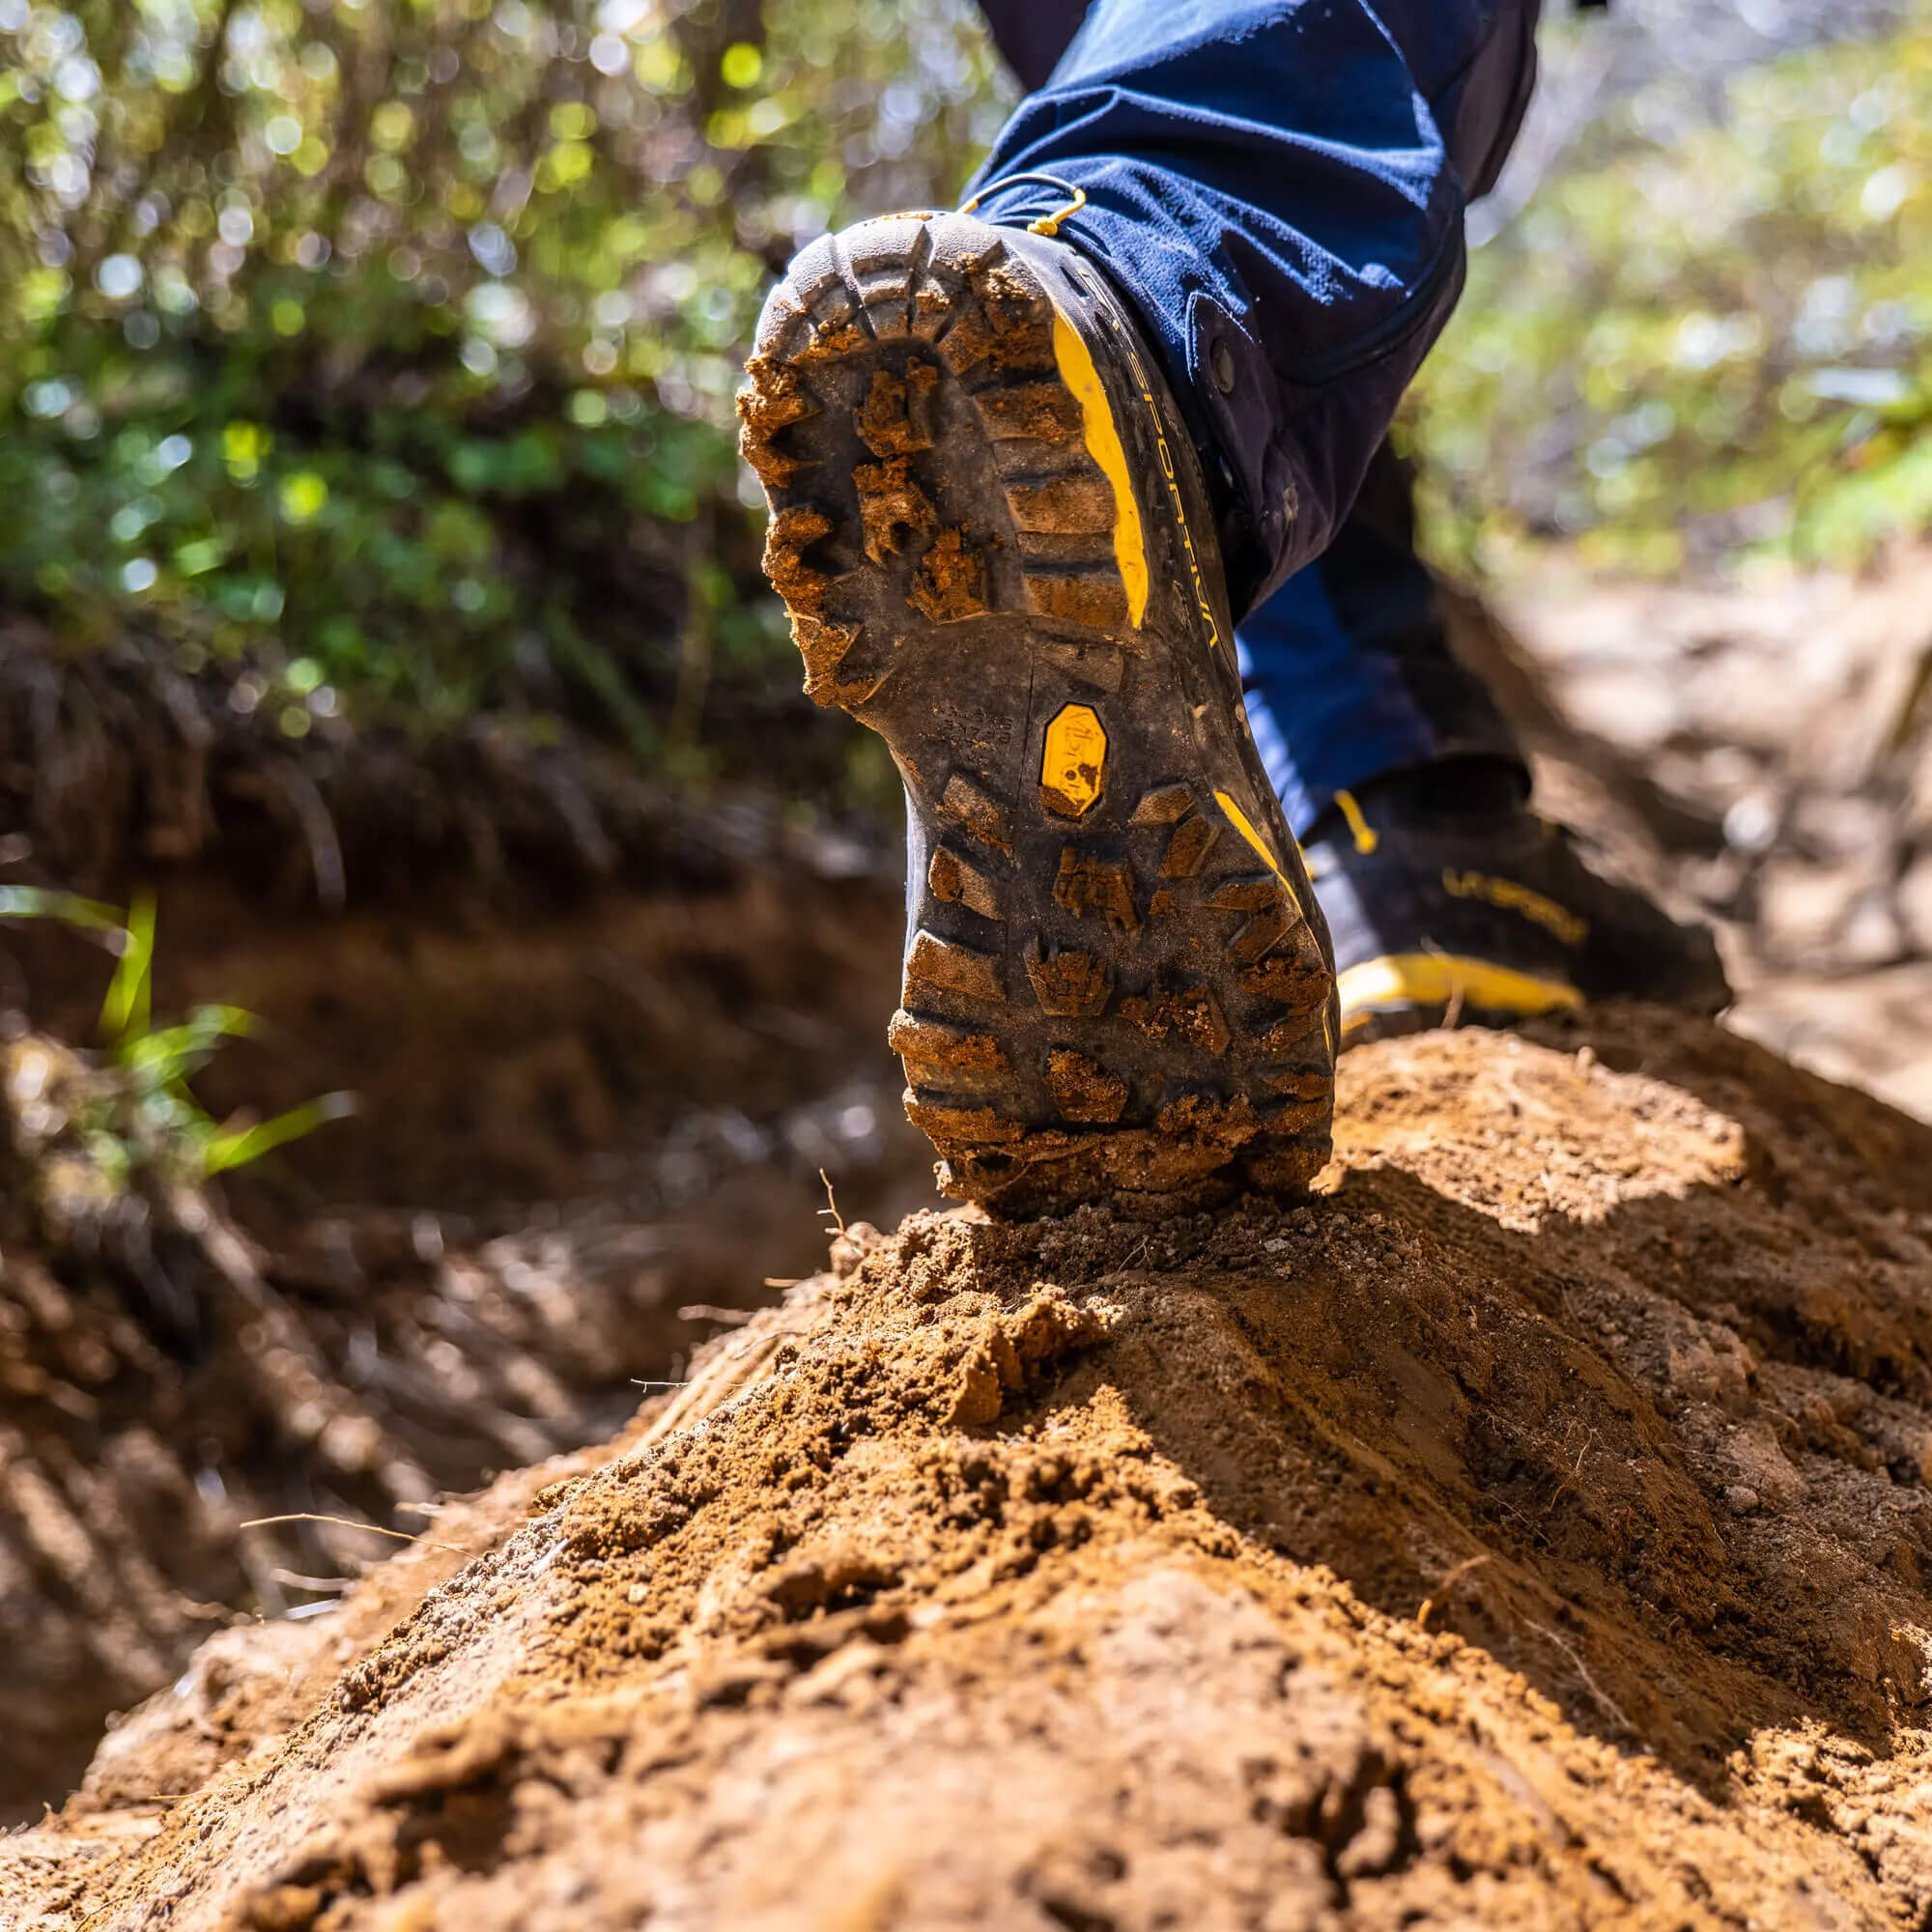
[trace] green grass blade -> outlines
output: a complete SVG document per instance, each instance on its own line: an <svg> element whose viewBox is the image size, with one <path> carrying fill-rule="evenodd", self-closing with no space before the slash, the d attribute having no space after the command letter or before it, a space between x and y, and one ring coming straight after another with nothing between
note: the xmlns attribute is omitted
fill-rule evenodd
<svg viewBox="0 0 1932 1932"><path fill-rule="evenodd" d="M292 1141L309 1133L325 1122L353 1115L358 1108L357 1096L347 1093L328 1094L248 1128L216 1134L208 1142L203 1154L205 1173L213 1175L244 1165Z"/></svg>
<svg viewBox="0 0 1932 1932"><path fill-rule="evenodd" d="M103 1038L116 1042L133 1035L145 1035L150 1025L156 907L153 893L137 894L128 912L124 948L101 1009L99 1028Z"/></svg>
<svg viewBox="0 0 1932 1932"><path fill-rule="evenodd" d="M51 918L89 931L118 932L125 931L122 909L68 893L27 886L0 886L0 920Z"/></svg>
<svg viewBox="0 0 1932 1932"><path fill-rule="evenodd" d="M222 1006L207 1006L195 1009L185 1022L173 1026L132 1033L125 1037L115 1050L114 1060L148 1085L163 1085L185 1077L206 1064L222 1039L246 1037L254 1031L256 1017L243 1009Z"/></svg>

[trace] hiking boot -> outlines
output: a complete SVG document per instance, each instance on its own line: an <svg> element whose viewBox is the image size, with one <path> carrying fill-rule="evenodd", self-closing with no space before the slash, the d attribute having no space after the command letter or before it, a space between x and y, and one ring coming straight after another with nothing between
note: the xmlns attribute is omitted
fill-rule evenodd
<svg viewBox="0 0 1932 1932"><path fill-rule="evenodd" d="M1607 881L1582 864L1567 831L1528 811L1515 789L1475 809L1442 809L1454 779L1438 778L1435 783L1394 781L1360 801L1345 791L1310 834L1306 860L1334 936L1344 1039L1349 1043L1445 1024L1509 1025L1535 1015L1615 998L1652 1001L1713 1015L1732 998L1711 935L1703 928L1677 924L1640 892Z"/></svg>
<svg viewBox="0 0 1932 1932"><path fill-rule="evenodd" d="M903 993L889 1035L906 1068L908 1115L936 1145L944 1191L1009 1212L1047 1211L1104 1195L1207 1199L1236 1185L1303 1186L1326 1161L1337 1017L1321 916L1247 730L1212 518L1188 436L1138 329L1098 273L1064 242L954 214L905 214L867 222L806 248L765 305L740 405L743 449L772 505L765 569L788 607L812 698L841 707L887 741L907 788L909 878Z"/></svg>

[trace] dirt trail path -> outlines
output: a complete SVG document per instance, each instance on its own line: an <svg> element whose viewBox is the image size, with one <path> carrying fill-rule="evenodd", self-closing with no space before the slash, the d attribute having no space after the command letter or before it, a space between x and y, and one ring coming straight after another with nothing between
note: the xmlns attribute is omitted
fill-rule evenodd
<svg viewBox="0 0 1932 1932"><path fill-rule="evenodd" d="M1467 1033L1384 1043L1348 1058L1338 1187L1318 1203L1148 1227L1094 1212L1028 1227L921 1213L890 1239L854 1228L821 1276L709 1351L691 1385L607 1449L500 1485L313 1624L226 1634L182 1683L122 1727L65 1815L0 1843L0 1926L284 1932L595 1932L607 1927L1731 1925L1922 1927L1932 1891L1932 1132L1715 1031L1641 1012L1526 1039Z"/></svg>
<svg viewBox="0 0 1932 1932"><path fill-rule="evenodd" d="M1932 644L1925 614L1932 587L1932 544L1898 545L1862 574L1780 570L1743 584L1610 579L1560 546L1540 551L1488 607L1455 596L1459 643L1483 667L1534 755L1540 809L1583 832L1592 851L1688 917L1716 923L1738 1001L1726 1024L1828 1078L1855 1083L1921 1119L1932 1120Z"/></svg>

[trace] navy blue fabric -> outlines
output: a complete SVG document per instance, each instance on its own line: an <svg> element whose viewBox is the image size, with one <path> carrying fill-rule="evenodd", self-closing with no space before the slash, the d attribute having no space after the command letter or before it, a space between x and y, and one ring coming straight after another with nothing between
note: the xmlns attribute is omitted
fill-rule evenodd
<svg viewBox="0 0 1932 1932"><path fill-rule="evenodd" d="M1000 180L1026 171L1050 173L1085 190L1090 202L1062 231L1109 272L1146 320L1176 393L1227 487L1223 559L1240 611L1328 547L1406 385L1461 293L1463 206L1499 166L1533 78L1536 0L1096 0L1047 82L1012 115L974 185L996 184L980 208L991 220L1026 220L1057 206L1054 187Z"/></svg>
<svg viewBox="0 0 1932 1932"><path fill-rule="evenodd" d="M1454 760L1460 772L1477 758L1510 766L1524 796L1528 775L1518 745L1485 686L1452 653L1435 582L1417 554L1411 474L1385 441L1373 458L1362 489L1331 547L1246 616L1236 629L1250 723L1260 747L1280 747L1268 768L1296 837L1305 836L1342 788L1360 792L1390 773Z"/></svg>
<svg viewBox="0 0 1932 1932"><path fill-rule="evenodd" d="M1236 630L1236 645L1249 720L1264 765L1297 838L1306 835L1340 789L1355 789L1370 776L1426 761L1435 754L1435 735L1385 655L1364 650L1341 624L1319 564L1298 572ZM1285 685L1293 689L1293 707L1280 701Z"/></svg>
<svg viewBox="0 0 1932 1932"><path fill-rule="evenodd" d="M1012 117L976 181L982 215L1015 223L1065 205L1055 187L1002 179L1039 170L1084 188L1090 200L1061 233L1107 270L1145 323L1221 497L1221 538L1256 736L1298 834L1334 795L1396 767L1471 751L1514 759L1519 753L1486 692L1450 655L1428 572L1414 555L1406 489L1383 441L1390 415L1462 291L1463 206L1493 184L1534 81L1537 0L1096 0L1051 73ZM981 0L998 40L1038 69L1079 14L1078 0ZM1382 472L1379 517L1351 514L1372 463Z"/></svg>
<svg viewBox="0 0 1932 1932"><path fill-rule="evenodd" d="M1030 93L1043 86L1082 22L1089 0L981 0L981 10L998 49L1022 84Z"/></svg>

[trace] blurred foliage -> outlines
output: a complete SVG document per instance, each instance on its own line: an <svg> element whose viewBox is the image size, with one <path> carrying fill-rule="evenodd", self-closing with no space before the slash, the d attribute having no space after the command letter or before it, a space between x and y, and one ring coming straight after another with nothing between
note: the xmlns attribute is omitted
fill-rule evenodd
<svg viewBox="0 0 1932 1932"><path fill-rule="evenodd" d="M1497 240L1473 253L1468 294L1406 409L1405 432L1425 465L1428 526L1435 551L1461 566L1494 564L1524 539L1572 536L1593 562L1658 573L1738 563L1755 556L1856 566L1889 538L1932 526L1932 7L1892 40L1811 51L1736 77L1715 120L1685 77L1657 83L1593 130Z"/></svg>
<svg viewBox="0 0 1932 1932"><path fill-rule="evenodd" d="M0 487L13 517L0 560L0 609L38 616L68 650L133 637L182 668L224 676L231 703L298 737L345 715L436 730L483 710L522 715L539 738L564 717L623 735L656 770L769 774L884 794L892 774L864 735L813 729L778 610L758 577L759 497L735 459L730 401L762 290L799 244L866 212L948 202L1009 98L967 0L0 0ZM1473 254L1469 293L1406 412L1437 554L1480 566L1525 539L1573 536L1599 561L1661 571L1763 554L1852 563L1932 514L1932 4L1921 22L1887 43L1819 50L1736 78L1715 122L1689 80L1659 82L1583 136L1502 237Z"/></svg>
<svg viewBox="0 0 1932 1932"><path fill-rule="evenodd" d="M796 666L755 567L762 517L736 463L730 400L763 287L799 244L861 211L951 198L964 161L998 125L990 60L970 0L79 0L65 6L0 0L0 493L11 508L0 604L40 615L68 649L135 635L189 671L229 667L230 701L298 736L349 709L436 728L484 706L596 719L674 770L728 763L798 700Z"/></svg>
<svg viewBox="0 0 1932 1932"><path fill-rule="evenodd" d="M50 919L109 938L119 958L99 1017L100 1052L86 1057L50 1041L14 1034L0 1056L14 1153L25 1159L39 1207L63 1227L93 1218L137 1188L196 1186L214 1176L247 1164L355 1110L355 1095L328 1094L267 1120L218 1122L205 1111L188 1084L228 1039L249 1037L258 1027L253 1015L231 1006L198 1006L177 1024L156 1025L151 1005L156 910L152 896L139 897L127 912L65 893L0 886L0 922Z"/></svg>

